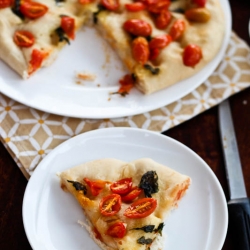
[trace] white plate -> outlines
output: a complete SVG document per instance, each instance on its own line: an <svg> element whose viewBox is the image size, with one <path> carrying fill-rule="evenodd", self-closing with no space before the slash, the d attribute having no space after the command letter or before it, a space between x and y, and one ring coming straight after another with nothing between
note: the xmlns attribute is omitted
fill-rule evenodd
<svg viewBox="0 0 250 250"><path fill-rule="evenodd" d="M202 70L192 77L178 83L154 94L147 96L134 89L126 98L112 95L111 100L109 100L109 93L117 91L118 87L118 81L125 73L120 61L116 56L113 50L110 49L94 30L86 28L80 31L76 40L70 45L63 49L55 63L48 68L41 70L27 81L21 80L22 79L0 60L0 91L11 98L31 107L51 113L55 114L81 118L108 118L121 117L138 114L156 109L162 107L175 101L189 93L197 87L208 78L215 69L221 60L228 44L231 31L231 11L227 0L220 0L225 13L226 25L224 40L221 49L215 58ZM86 70L98 76L95 82L91 82L87 83L83 86L76 83L75 76L75 72L82 72ZM100 87L96 86L100 83Z"/></svg>
<svg viewBox="0 0 250 250"><path fill-rule="evenodd" d="M65 193L60 187L59 179L56 173L84 162L96 159L111 157L126 161L129 161L144 157L149 157L182 173L188 175L192 178L192 184L187 194L180 202L178 209L174 210L165 222L164 230L167 235L165 249L184 250L221 250L226 235L228 219L226 202L223 191L216 177L207 164L190 149L178 142L166 136L140 129L124 128L106 128L85 133L75 137L61 144L48 155L38 166L28 183L25 193L23 204L23 220L25 229L29 242L34 250L95 250L99 249L83 227L76 222L79 220L84 221L84 216L79 205L69 193Z"/></svg>

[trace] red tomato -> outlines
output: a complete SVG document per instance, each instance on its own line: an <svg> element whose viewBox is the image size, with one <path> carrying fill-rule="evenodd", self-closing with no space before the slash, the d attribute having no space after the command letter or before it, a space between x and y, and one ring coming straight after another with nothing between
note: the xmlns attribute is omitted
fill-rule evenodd
<svg viewBox="0 0 250 250"><path fill-rule="evenodd" d="M28 72L29 76L31 74L41 67L43 60L47 57L47 53L41 51L36 49L35 48L32 52L31 59L29 63L29 67Z"/></svg>
<svg viewBox="0 0 250 250"><path fill-rule="evenodd" d="M146 37L150 35L152 31L151 25L145 21L138 19L129 19L131 20L127 20L124 24L123 27L125 30L126 31L133 35L138 36L142 36Z"/></svg>
<svg viewBox="0 0 250 250"><path fill-rule="evenodd" d="M62 16L61 21L61 27L67 35L69 38L74 39L75 37L75 19L71 17L66 16Z"/></svg>
<svg viewBox="0 0 250 250"><path fill-rule="evenodd" d="M125 3L125 8L129 11L131 12L135 12L140 11L145 9L147 7L141 2L134 2L136 3L126 4Z"/></svg>
<svg viewBox="0 0 250 250"><path fill-rule="evenodd" d="M13 2L13 0L0 0L0 9L3 8L9 7L12 6Z"/></svg>
<svg viewBox="0 0 250 250"><path fill-rule="evenodd" d="M87 178L84 178L84 180L90 188L92 195L95 196L99 195L99 194L103 189L106 186L104 185L108 182L101 180L95 180L91 181Z"/></svg>
<svg viewBox="0 0 250 250"><path fill-rule="evenodd" d="M156 16L155 20L155 24L158 29L164 29L168 26L170 22L172 17L170 12L167 10L163 10Z"/></svg>
<svg viewBox="0 0 250 250"><path fill-rule="evenodd" d="M183 20L179 19L177 20L176 20L171 28L169 33L173 40L177 40L181 37L185 30L185 22Z"/></svg>
<svg viewBox="0 0 250 250"><path fill-rule="evenodd" d="M119 82L121 86L118 91L119 94L125 95L129 93L130 91L134 86L135 82L131 75L130 74L126 74Z"/></svg>
<svg viewBox="0 0 250 250"><path fill-rule="evenodd" d="M117 10L118 8L119 10L119 0L101 0L101 4L107 9L113 11Z"/></svg>
<svg viewBox="0 0 250 250"><path fill-rule="evenodd" d="M149 60L153 61L154 60L157 58L160 53L160 49L156 48L154 49L150 49L150 53Z"/></svg>
<svg viewBox="0 0 250 250"><path fill-rule="evenodd" d="M93 2L95 0L79 0L77 1L81 4L87 4Z"/></svg>
<svg viewBox="0 0 250 250"><path fill-rule="evenodd" d="M118 222L110 226L106 232L106 234L112 237L117 238L123 238L125 236L126 232L126 228L122 222Z"/></svg>
<svg viewBox="0 0 250 250"><path fill-rule="evenodd" d="M27 1L21 1L20 4L20 11L24 16L29 18L34 19L38 18L42 16L48 11L48 7L47 6L37 2Z"/></svg>
<svg viewBox="0 0 250 250"><path fill-rule="evenodd" d="M192 44L190 44L185 47L183 55L183 61L184 65L188 66L193 67L201 60L202 56L202 51L200 47L196 45Z"/></svg>
<svg viewBox="0 0 250 250"><path fill-rule="evenodd" d="M15 43L16 43L17 46L22 47L31 47L34 43L35 39L33 35L33 34L28 31L23 30L19 30L14 33L14 38L13 38Z"/></svg>
<svg viewBox="0 0 250 250"><path fill-rule="evenodd" d="M132 178L126 178L122 179L111 184L110 188L113 193L119 194L123 195L121 194L125 194L127 193L131 190L132 186Z"/></svg>
<svg viewBox="0 0 250 250"><path fill-rule="evenodd" d="M142 189L140 189L140 188L136 186L137 187L133 187L129 193L124 196L121 197L122 201L127 202L129 202L133 200L139 196L142 191Z"/></svg>
<svg viewBox="0 0 250 250"><path fill-rule="evenodd" d="M125 210L124 215L125 216L129 218L144 218L148 216L152 213L153 213L156 208L157 204L157 200L153 198L141 198L143 199L139 199L133 203Z"/></svg>
<svg viewBox="0 0 250 250"><path fill-rule="evenodd" d="M149 43L149 48L152 49L158 48L161 49L167 46L172 41L172 37L170 35L166 34L162 35L160 35L156 37L153 38Z"/></svg>
<svg viewBox="0 0 250 250"><path fill-rule="evenodd" d="M132 45L132 54L134 59L139 63L143 65L148 61L150 52L149 53L149 48L148 41L143 37L137 37L137 38L133 40Z"/></svg>
<svg viewBox="0 0 250 250"><path fill-rule="evenodd" d="M97 229L98 228L94 227L93 230L95 238L101 241L102 243L103 241L102 237L100 233Z"/></svg>
<svg viewBox="0 0 250 250"><path fill-rule="evenodd" d="M147 7L148 11L152 13L158 14L159 13L163 10L167 10L170 5L170 1L168 0L158 0L157 2L149 4Z"/></svg>
<svg viewBox="0 0 250 250"><path fill-rule="evenodd" d="M200 7L205 7L206 3L207 0L194 0L192 1Z"/></svg>
<svg viewBox="0 0 250 250"><path fill-rule="evenodd" d="M121 196L117 194L112 194L105 197L104 196L100 202L99 207L99 208L102 215L107 216L111 216L117 213L118 213L121 208Z"/></svg>

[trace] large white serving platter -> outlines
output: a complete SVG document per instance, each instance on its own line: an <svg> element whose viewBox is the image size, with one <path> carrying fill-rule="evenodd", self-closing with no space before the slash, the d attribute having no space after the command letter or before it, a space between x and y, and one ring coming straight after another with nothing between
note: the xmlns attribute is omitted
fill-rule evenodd
<svg viewBox="0 0 250 250"><path fill-rule="evenodd" d="M0 60L0 92L19 102L31 107L54 114L82 118L111 118L129 116L153 110L171 103L188 94L208 78L215 69L221 60L227 47L231 31L231 11L229 5L228 0L220 0L225 14L226 23L225 36L220 50L216 57L202 70L195 75L163 90L148 96L143 95L142 93L135 89L125 98L112 95L110 100L110 92L115 92L118 88L118 81L126 72L115 53L103 40L94 29L84 28L77 34L77 38L70 46L66 46L60 54L55 63L47 68L43 69L26 81L22 80L15 72ZM76 84L75 74L84 71L94 73L97 77L95 81L86 83L83 85Z"/></svg>
<svg viewBox="0 0 250 250"><path fill-rule="evenodd" d="M116 158L128 162L135 159L147 157L166 165L182 173L191 176L192 184L186 195L180 202L178 209L174 210L165 221L164 234L166 234L165 249L184 250L221 250L225 239L228 222L228 215L225 197L218 180L210 168L199 156L182 144L166 136L140 129L124 128L106 128L85 133L75 137L63 143L46 156L36 169L28 183L23 202L23 220L25 229L29 242L34 250L95 250L99 249L95 242L90 238L88 232L77 223L78 220L85 221L84 215L80 206L72 196L61 189L57 173L74 166L92 160L104 158Z"/></svg>

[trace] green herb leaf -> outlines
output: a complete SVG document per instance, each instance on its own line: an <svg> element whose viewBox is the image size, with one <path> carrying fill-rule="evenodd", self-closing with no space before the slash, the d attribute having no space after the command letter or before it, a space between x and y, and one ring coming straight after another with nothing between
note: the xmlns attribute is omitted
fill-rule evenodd
<svg viewBox="0 0 250 250"><path fill-rule="evenodd" d="M140 228L134 228L131 230L142 230L147 233L152 233L155 227L154 225L148 225L144 226Z"/></svg>
<svg viewBox="0 0 250 250"><path fill-rule="evenodd" d="M87 194L87 190L86 186L79 182L75 181L67 180L67 182L72 183L74 187L77 191L83 191L85 195Z"/></svg>
<svg viewBox="0 0 250 250"><path fill-rule="evenodd" d="M157 193L159 191L158 182L158 176L156 172L157 171L147 171L142 177L139 186L141 188L144 190L144 193L146 197L152 197L152 195L150 194Z"/></svg>
<svg viewBox="0 0 250 250"><path fill-rule="evenodd" d="M21 0L15 0L14 3L14 5L11 10L12 10L12 12L22 19L24 19L24 15L22 14L20 10Z"/></svg>
<svg viewBox="0 0 250 250"><path fill-rule="evenodd" d="M147 238L147 239L143 236L141 237L137 240L137 243L144 245L147 245L152 243L154 241L150 238Z"/></svg>
<svg viewBox="0 0 250 250"><path fill-rule="evenodd" d="M185 10L181 8L175 8L177 9L171 10L172 12L184 14L185 12Z"/></svg>
<svg viewBox="0 0 250 250"><path fill-rule="evenodd" d="M164 225L165 227L164 223L160 223L157 229L154 230L155 233L159 233L162 237L162 232Z"/></svg>
<svg viewBox="0 0 250 250"><path fill-rule="evenodd" d="M70 46L70 42L67 36L65 36L65 34L64 30L60 27L55 30L55 31L57 34L59 38L59 42L66 41Z"/></svg>
<svg viewBox="0 0 250 250"><path fill-rule="evenodd" d="M155 68L149 64L144 64L144 68L148 70L154 75L155 75L159 74L160 70L159 68Z"/></svg>

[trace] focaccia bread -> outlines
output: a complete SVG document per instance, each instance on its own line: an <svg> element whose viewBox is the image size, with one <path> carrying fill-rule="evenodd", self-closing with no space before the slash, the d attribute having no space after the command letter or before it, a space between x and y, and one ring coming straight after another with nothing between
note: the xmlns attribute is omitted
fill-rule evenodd
<svg viewBox="0 0 250 250"><path fill-rule="evenodd" d="M128 163L115 159L104 159L92 161L67 170L59 174L63 190L68 191L75 197L81 206L90 224L87 228L94 237L94 239L102 249L133 250L158 249L163 249L163 243L162 230L164 221L171 210L176 207L188 188L191 182L190 177L181 174L165 166L147 158L143 158Z"/></svg>
<svg viewBox="0 0 250 250"><path fill-rule="evenodd" d="M33 74L42 67L48 66L56 59L59 52L66 43L70 44L70 40L74 39L76 31L83 25L92 24L92 28L99 30L103 38L108 41L120 58L129 73L120 79L121 86L116 93L126 95L134 85L145 94L153 93L196 74L216 56L222 44L225 32L225 20L219 0L140 0L136 1L130 0L64 0L60 1L52 0L28 0L16 1L6 0L0 3L0 58L4 61L25 79Z"/></svg>

